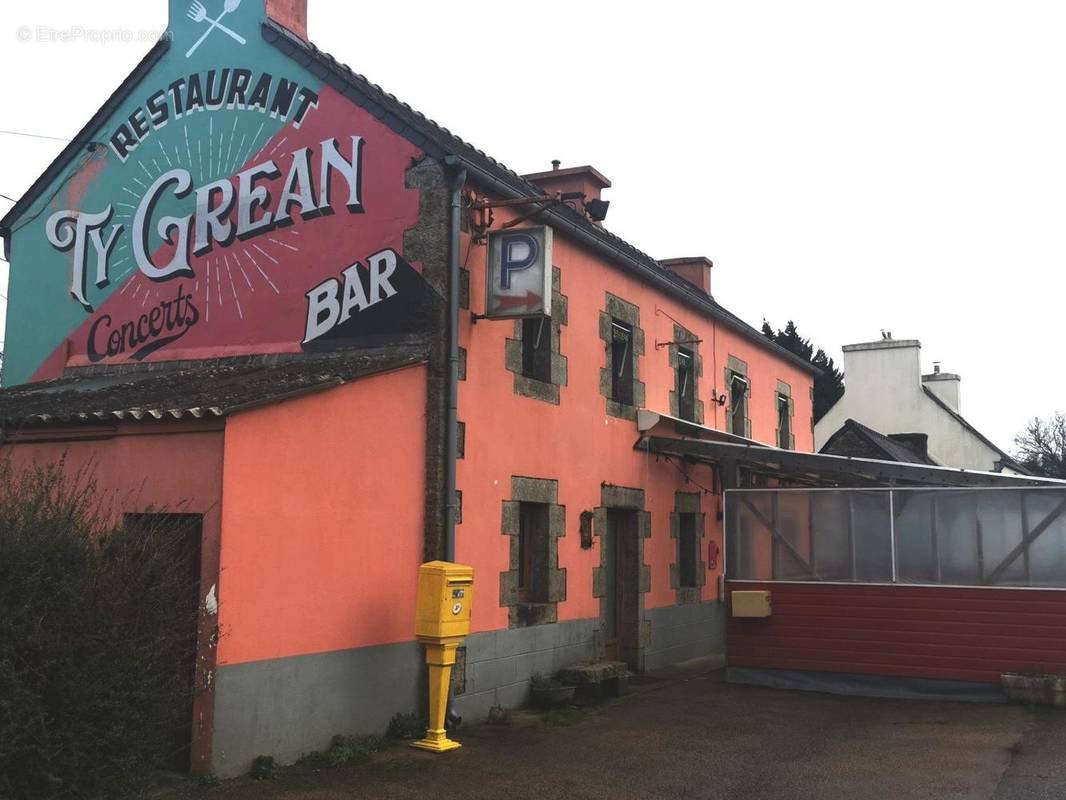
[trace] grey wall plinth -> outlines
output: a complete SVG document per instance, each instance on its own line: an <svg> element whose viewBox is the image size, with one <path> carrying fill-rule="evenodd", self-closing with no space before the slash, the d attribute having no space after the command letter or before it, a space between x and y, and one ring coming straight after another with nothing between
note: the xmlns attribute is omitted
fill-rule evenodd
<svg viewBox="0 0 1066 800"><path fill-rule="evenodd" d="M466 639L466 693L454 697L452 703L457 712L471 721L483 720L492 706L515 707L522 705L528 697L530 678L537 673L547 675L560 669L595 657L599 623L595 618L473 634Z"/></svg>
<svg viewBox="0 0 1066 800"><path fill-rule="evenodd" d="M335 734L359 735L384 733L393 714L420 712L424 703L424 655L420 644L409 642L218 667L217 674L213 758L214 773L223 778L245 774L256 755L271 755L281 763L290 763L305 753L325 749ZM473 722L484 718L492 706L518 707L528 699L530 677L538 673L548 675L568 666L597 658L600 635L600 620L588 619L473 634L466 639L466 691L452 699L456 711ZM724 611L717 601L646 610L650 626L645 668L654 669L689 659L724 652Z"/></svg>
<svg viewBox="0 0 1066 800"><path fill-rule="evenodd" d="M416 641L224 666L217 668L213 752L213 770L220 777L232 777L246 773L256 755L271 755L281 763L290 763L305 753L325 749L333 735L383 734L393 714L419 711L425 678L423 648Z"/></svg>
<svg viewBox="0 0 1066 800"><path fill-rule="evenodd" d="M698 603L678 605L649 609L644 612L650 623L650 639L646 649L645 662L646 669L653 670L699 657L725 654L724 605L716 600Z"/></svg>

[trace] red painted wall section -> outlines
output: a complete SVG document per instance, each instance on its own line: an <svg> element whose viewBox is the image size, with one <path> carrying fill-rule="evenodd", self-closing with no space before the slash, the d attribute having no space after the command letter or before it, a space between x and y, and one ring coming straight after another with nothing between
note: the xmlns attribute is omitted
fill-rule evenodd
<svg viewBox="0 0 1066 800"><path fill-rule="evenodd" d="M124 513L194 513L203 514L202 533L200 595L202 614L198 632L197 693L194 704L193 771L204 771L210 768L214 680L215 654L212 643L217 617L210 613L204 598L217 596L223 439L221 424L214 430L180 424L131 423L119 425L113 437L102 439L23 443L3 446L0 457L9 458L14 469L63 462L67 476L91 475L97 483L101 509L119 523Z"/></svg>
<svg viewBox="0 0 1066 800"><path fill-rule="evenodd" d="M670 565L677 562L677 541L669 536L676 491L701 492L699 486L686 482L672 464L632 450L639 434L634 422L607 415L604 397L599 392L599 370L606 365L606 348L599 336L599 318L609 292L640 308L640 325L645 335L645 353L639 360L639 375L646 387L646 408L668 414L675 379L666 347L657 350L654 343L674 340L672 316L703 341L698 347L705 368L698 382L698 397L704 402L706 426L723 428L726 411L711 402L712 388L722 393L728 355L747 362L751 386L752 437L773 444L777 422L776 398L777 379L789 383L795 408L794 431L798 450L812 451L810 374L675 301L558 235L553 242L553 260L561 275L561 293L568 298L568 324L561 327L561 354L567 358L568 384L561 388L559 406L514 393L514 374L505 367L505 339L514 338L513 322L481 320L471 325L469 314L461 314L461 343L467 352L467 377L459 386L459 419L466 424L466 458L458 462L458 486L463 494L463 522L457 529L456 560L474 565L481 592L473 610L472 628L478 632L508 627L508 609L499 605L499 575L509 569L509 538L501 532L502 501L511 499L511 476L559 480L559 503L566 507L566 534L559 542L559 567L567 569L566 599L557 605L560 621L599 616L599 599L592 596L592 571L600 565L599 537L588 551L579 548L579 513L600 506L601 482L645 489L646 509L651 512L652 536L645 541L645 563L651 566L651 590L645 597L646 609L676 604L677 597L669 582ZM485 248L463 239L461 255L470 272L471 312L485 311ZM704 493L701 504L706 519L703 560L711 542L722 548L718 497ZM718 567L708 569L701 599L716 599ZM712 475L707 467L693 467L690 474L695 482L709 488ZM497 225L510 215L497 209Z"/></svg>
<svg viewBox="0 0 1066 800"><path fill-rule="evenodd" d="M422 561L424 539L426 370L420 366L370 377L316 394L232 416L227 422L223 490L219 665L223 665L412 640L418 564Z"/></svg>
<svg viewBox="0 0 1066 800"><path fill-rule="evenodd" d="M336 138L344 159L353 160L351 134L363 139L360 179L365 209L356 215L344 208L345 187L337 183L333 212L299 220L265 235L217 247L189 261L195 275L160 282L149 278L133 267L123 267L122 285L76 328L34 373L35 381L60 375L64 366L131 361L131 351L104 358L109 333L179 295L179 286L195 307L198 321L172 343L146 357L150 360L198 359L226 355L300 351L307 313L306 293L324 279L335 277L351 264L387 247L402 253L403 233L418 220L418 192L404 187L404 172L421 152L374 117L329 87L323 86L317 107L299 128L287 124L234 171L233 175L271 159L282 165L278 177L258 183L274 198L280 197L293 152L306 147L313 153L310 174L319 176L321 167L320 141ZM152 256L156 263L168 264L176 246L163 243ZM92 173L79 178L81 191L96 178ZM91 343L102 355L89 357ZM77 208L77 197L68 195L67 202ZM236 215L235 209L225 218L232 222ZM237 177L230 177L236 193Z"/></svg>
<svg viewBox="0 0 1066 800"><path fill-rule="evenodd" d="M769 589L772 595L773 614L766 619L727 619L727 657L730 666L881 675L998 683L1002 672L1030 670L1061 672L1066 669L1066 592L1052 590L767 583L729 583L729 589Z"/></svg>

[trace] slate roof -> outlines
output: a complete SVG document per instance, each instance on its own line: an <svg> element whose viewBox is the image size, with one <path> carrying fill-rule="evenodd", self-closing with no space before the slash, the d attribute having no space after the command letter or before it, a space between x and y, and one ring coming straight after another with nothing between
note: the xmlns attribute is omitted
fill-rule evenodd
<svg viewBox="0 0 1066 800"><path fill-rule="evenodd" d="M515 172L385 91L334 58L301 39L279 24L269 20L262 25L263 38L356 104L362 107L432 157L439 159L455 158L470 169L470 179L490 184L492 189L517 197L542 195L542 191ZM812 374L820 372L813 365L772 341L696 287L662 266L658 261L612 233L594 224L583 214L564 204L554 204L537 217L600 244L614 255L613 261L698 311L722 323L740 335ZM11 227L80 151L97 146L91 138L169 48L169 39L159 41L41 176L0 221L0 232L8 246Z"/></svg>
<svg viewBox="0 0 1066 800"><path fill-rule="evenodd" d="M819 452L825 454L829 454L865 458L873 458L904 463L937 465L937 462L925 454L917 452L904 444L854 420L849 418L840 429L830 436Z"/></svg>
<svg viewBox="0 0 1066 800"><path fill-rule="evenodd" d="M286 354L139 365L137 370L80 370L62 378L25 384L0 390L0 424L7 428L38 424L223 417L232 412L271 403L338 386L371 375L424 362L428 355L425 347L405 345L378 349L345 350L316 355Z"/></svg>
<svg viewBox="0 0 1066 800"><path fill-rule="evenodd" d="M384 90L333 57L295 35L283 26L268 19L262 26L263 38L350 100L364 109L433 158L442 159L453 156L472 171L471 179L488 185L496 191L503 191L515 197L543 195L543 191L514 171ZM595 225L587 216L562 203L550 206L535 217L597 240L617 254L615 262L688 305L724 324L751 341L812 374L817 374L821 371L809 362L767 338L758 330L722 306L697 287L665 268L655 259L604 228Z"/></svg>

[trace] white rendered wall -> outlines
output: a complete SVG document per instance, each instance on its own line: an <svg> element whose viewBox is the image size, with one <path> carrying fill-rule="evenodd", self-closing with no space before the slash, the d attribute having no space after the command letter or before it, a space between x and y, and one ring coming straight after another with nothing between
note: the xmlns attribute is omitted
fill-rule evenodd
<svg viewBox="0 0 1066 800"><path fill-rule="evenodd" d="M815 426L815 449L819 450L849 417L885 435L896 433L924 433L928 435L929 455L940 465L991 471L1001 456L972 433L923 391L920 364L920 343L916 340L889 340L844 347L845 394Z"/></svg>
<svg viewBox="0 0 1066 800"><path fill-rule="evenodd" d="M961 382L959 376L941 373L923 376L923 384L956 411L961 413L961 395L960 386Z"/></svg>

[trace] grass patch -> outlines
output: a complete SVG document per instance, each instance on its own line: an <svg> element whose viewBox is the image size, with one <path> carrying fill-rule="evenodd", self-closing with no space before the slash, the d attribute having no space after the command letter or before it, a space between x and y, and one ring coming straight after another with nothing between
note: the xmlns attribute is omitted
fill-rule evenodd
<svg viewBox="0 0 1066 800"><path fill-rule="evenodd" d="M355 764L361 764L369 762L377 752L381 750L384 744L381 738L376 736L366 736L360 737L335 735L326 750L305 754L296 762L296 766L313 770L332 769Z"/></svg>
<svg viewBox="0 0 1066 800"><path fill-rule="evenodd" d="M556 708L544 712L541 716L542 721L546 725L554 727L568 727L577 723L585 716L581 710L573 708Z"/></svg>

